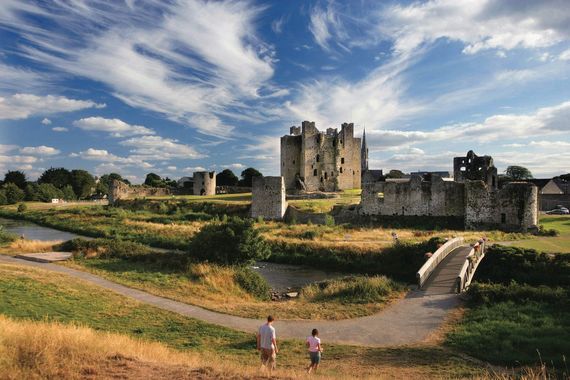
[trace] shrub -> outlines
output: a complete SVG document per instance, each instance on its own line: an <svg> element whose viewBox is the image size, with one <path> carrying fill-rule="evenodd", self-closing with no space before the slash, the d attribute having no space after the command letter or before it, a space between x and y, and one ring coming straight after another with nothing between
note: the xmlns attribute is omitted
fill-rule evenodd
<svg viewBox="0 0 570 380"><path fill-rule="evenodd" d="M331 227L335 225L335 220L333 216L329 214L328 213L325 217L324 224L327 226Z"/></svg>
<svg viewBox="0 0 570 380"><path fill-rule="evenodd" d="M569 302L568 298L569 294L569 290L561 287L533 286L518 283L514 281L507 285L491 283L473 283L469 288L467 294L471 303L475 305L490 304L494 304L500 302L512 301L516 303L524 303L532 301L543 302L563 306L568 306Z"/></svg>
<svg viewBox="0 0 570 380"><path fill-rule="evenodd" d="M329 280L309 285L302 289L301 293L303 297L311 301L326 301L337 300L342 302L355 303L377 303L382 302L392 295L394 291L404 290L402 286L384 276L350 276L340 279Z"/></svg>
<svg viewBox="0 0 570 380"><path fill-rule="evenodd" d="M241 267L235 271L234 278L235 280L241 288L256 298L260 300L270 300L270 287L266 279L258 273L248 267Z"/></svg>
<svg viewBox="0 0 570 380"><path fill-rule="evenodd" d="M492 245L487 251L485 258L481 263L475 275L475 280L481 282L492 282L508 284L514 281L531 285L566 286L570 286L570 254L556 254L542 253L532 249L527 249L515 247L509 247L497 245Z"/></svg>
<svg viewBox="0 0 570 380"><path fill-rule="evenodd" d="M251 263L256 260L267 258L270 253L268 245L254 227L254 222L250 219L242 219L237 217L233 217L224 222L214 222L203 227L201 231L194 236L189 247L190 255L198 260L215 262L226 265L241 264Z"/></svg>
<svg viewBox="0 0 570 380"><path fill-rule="evenodd" d="M17 211L20 213L25 212L27 209L27 205L23 203L22 203L18 205Z"/></svg>
<svg viewBox="0 0 570 380"><path fill-rule="evenodd" d="M537 233L538 236L543 236L554 237L559 235L559 231L558 231L554 229L547 229L542 225L540 225L538 230Z"/></svg>
<svg viewBox="0 0 570 380"><path fill-rule="evenodd" d="M15 234L5 231L3 227L1 225L0 228L0 245L1 245L13 242L13 241L17 240L18 237Z"/></svg>
<svg viewBox="0 0 570 380"><path fill-rule="evenodd" d="M8 204L8 203L5 191L2 189L0 189L0 205L4 205Z"/></svg>
<svg viewBox="0 0 570 380"><path fill-rule="evenodd" d="M88 240L80 238L76 238L63 243L57 248L64 251L70 251L80 257L89 258L131 258L144 255L147 255L152 252L149 247L135 242L116 239L96 239Z"/></svg>
<svg viewBox="0 0 570 380"><path fill-rule="evenodd" d="M318 237L322 236L322 233L320 233L314 230L306 230L308 231L304 231L300 236L301 239L311 240L315 240Z"/></svg>

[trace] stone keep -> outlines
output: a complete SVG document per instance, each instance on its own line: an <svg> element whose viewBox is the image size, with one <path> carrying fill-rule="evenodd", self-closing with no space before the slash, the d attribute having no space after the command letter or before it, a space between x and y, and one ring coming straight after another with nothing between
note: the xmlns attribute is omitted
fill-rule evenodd
<svg viewBox="0 0 570 380"><path fill-rule="evenodd" d="M314 122L304 121L301 127L290 127L290 134L281 137L281 174L284 178L286 190L302 189L308 191L337 191L349 189L357 189L361 187L361 139L354 137L354 123L342 123L340 133L337 129L330 128L321 133L316 127ZM301 180L304 186L300 185Z"/></svg>
<svg viewBox="0 0 570 380"><path fill-rule="evenodd" d="M216 175L215 171L210 172L204 171L199 172L193 172L193 195L201 195L208 196L216 194Z"/></svg>
<svg viewBox="0 0 570 380"><path fill-rule="evenodd" d="M253 177L252 198L251 214L252 218L262 217L263 219L280 220L284 217L287 207L284 179L281 175L281 177Z"/></svg>
<svg viewBox="0 0 570 380"><path fill-rule="evenodd" d="M132 186L125 183L117 180L112 180L109 187L108 200L110 205L114 205L117 201L121 199L134 198L142 198L150 196L167 196L171 194L170 189L166 188L159 188L143 186Z"/></svg>

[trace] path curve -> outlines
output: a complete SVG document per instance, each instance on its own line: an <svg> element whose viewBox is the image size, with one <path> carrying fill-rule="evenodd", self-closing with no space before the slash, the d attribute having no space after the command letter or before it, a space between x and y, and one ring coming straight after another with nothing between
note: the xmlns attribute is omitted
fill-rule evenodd
<svg viewBox="0 0 570 380"><path fill-rule="evenodd" d="M427 295L422 291L412 291L403 299L395 302L377 314L369 316L337 321L312 321L294 320L276 321L275 325L279 338L305 339L313 328L319 328L321 338L326 342L367 346L390 346L420 343L441 326L447 314L461 302L456 294L443 294ZM210 323L246 332L254 333L264 321L228 315L204 309L200 307L179 302L131 288L109 281L93 274L54 264L38 263L0 255L0 263L4 263L34 267L71 276L139 301L156 307Z"/></svg>

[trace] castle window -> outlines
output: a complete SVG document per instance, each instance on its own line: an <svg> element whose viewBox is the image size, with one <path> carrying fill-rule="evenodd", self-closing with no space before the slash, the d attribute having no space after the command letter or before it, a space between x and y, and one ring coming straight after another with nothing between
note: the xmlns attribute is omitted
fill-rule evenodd
<svg viewBox="0 0 570 380"><path fill-rule="evenodd" d="M331 175L332 178L334 176L334 172L332 170L330 175Z"/></svg>
<svg viewBox="0 0 570 380"><path fill-rule="evenodd" d="M315 176L317 176L317 169L314 169L313 174Z"/></svg>
<svg viewBox="0 0 570 380"><path fill-rule="evenodd" d="M324 182L323 179L323 177L320 177L320 182Z"/></svg>
<svg viewBox="0 0 570 380"><path fill-rule="evenodd" d="M343 169L344 168L340 167L340 173L343 173Z"/></svg>
<svg viewBox="0 0 570 380"><path fill-rule="evenodd" d="M345 163L344 158L341 158L341 164L344 164Z"/></svg>
<svg viewBox="0 0 570 380"><path fill-rule="evenodd" d="M283 162L282 166L284 167L285 166L285 162Z"/></svg>
<svg viewBox="0 0 570 380"><path fill-rule="evenodd" d="M295 160L294 159L292 163L295 164Z"/></svg>
<svg viewBox="0 0 570 380"><path fill-rule="evenodd" d="M505 213L501 213L501 222L502 224L506 223L506 215Z"/></svg>
<svg viewBox="0 0 570 380"><path fill-rule="evenodd" d="M318 153L316 157L316 162L320 162L320 156Z"/></svg>
<svg viewBox="0 0 570 380"><path fill-rule="evenodd" d="M327 174L327 172L325 172L324 175L324 179L328 179Z"/></svg>

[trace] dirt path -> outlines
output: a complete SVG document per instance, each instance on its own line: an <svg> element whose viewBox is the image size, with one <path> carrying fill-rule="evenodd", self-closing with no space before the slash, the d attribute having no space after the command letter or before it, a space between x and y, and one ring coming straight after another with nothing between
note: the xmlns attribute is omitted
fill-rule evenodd
<svg viewBox="0 0 570 380"><path fill-rule="evenodd" d="M278 337L303 339L309 334L312 328L318 328L323 341L368 346L390 346L419 343L427 338L441 326L447 314L460 303L456 294L439 294L427 295L422 291L411 291L407 297L394 303L378 314L359 318L337 321L275 321ZM210 323L248 332L254 333L263 321L222 314L154 295L114 283L92 274L53 264L47 264L28 261L6 256L0 256L0 263L14 264L38 268L68 275L156 307Z"/></svg>

